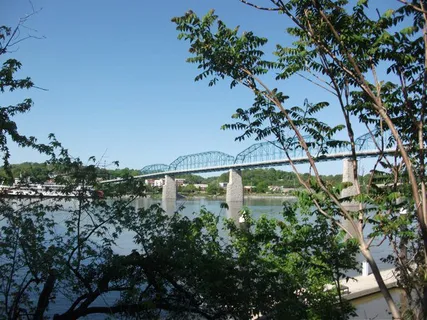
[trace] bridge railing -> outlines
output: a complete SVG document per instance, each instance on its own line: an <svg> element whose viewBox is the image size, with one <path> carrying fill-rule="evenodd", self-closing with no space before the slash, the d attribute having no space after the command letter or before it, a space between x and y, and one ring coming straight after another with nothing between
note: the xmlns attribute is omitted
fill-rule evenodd
<svg viewBox="0 0 427 320"><path fill-rule="evenodd" d="M152 164L154 165L149 165L142 168L140 171L141 174L150 174L154 173L163 172L169 171L169 165L163 164Z"/></svg>
<svg viewBox="0 0 427 320"><path fill-rule="evenodd" d="M285 150L291 158L300 159L306 158L306 153L299 144L297 138L290 138L282 145L277 142L263 142L254 144L241 152L235 157L225 153L216 151L212 151L192 154L178 157L170 165L162 164L155 164L146 166L141 169L141 174L149 174L182 171L186 171L194 169L219 167L223 167L232 165L284 160L287 159ZM329 155L347 153L351 151L349 142L334 140L325 140L317 141L311 136L303 136L308 145L310 153L315 157L319 157ZM378 150L378 147L391 148L393 144L393 140L389 132L379 133L377 130L374 134L368 133L358 137L355 141L357 152L363 152L371 150Z"/></svg>

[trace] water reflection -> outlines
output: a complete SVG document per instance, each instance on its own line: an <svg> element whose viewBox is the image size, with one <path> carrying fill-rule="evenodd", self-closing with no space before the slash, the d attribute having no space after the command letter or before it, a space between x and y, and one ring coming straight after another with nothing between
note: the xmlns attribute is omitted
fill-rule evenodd
<svg viewBox="0 0 427 320"><path fill-rule="evenodd" d="M374 238L371 244L370 249L375 259L380 270L384 270L389 269L394 267L392 263L385 262L388 255L392 253L391 245L388 239L380 238L376 237L378 238ZM359 222L355 221L355 225L346 219L342 219L341 222L343 225L354 237L357 233L356 228L358 223ZM368 235L373 232L373 226L369 223L364 225L363 230L364 236ZM359 252L356 257L356 261L358 262L358 266L362 269L362 263L366 260L363 255ZM355 211L359 210L359 204L347 204L346 209L350 211ZM347 276L356 276L361 274L357 271L353 270L347 272ZM368 237L364 239L368 242Z"/></svg>
<svg viewBox="0 0 427 320"><path fill-rule="evenodd" d="M147 198L138 198L134 202L135 209L147 208L154 204L160 204L168 215L172 215L178 208L183 207L181 212L184 216L193 217L197 215L203 205L208 210L224 218L230 218L242 227L243 225L240 220L240 212L243 206L243 202L230 202L228 205L228 210L221 209L222 200L196 199L188 199L184 201L164 201ZM381 294L374 295L354 300L358 315L355 319L391 319L387 311L387 307ZM261 214L266 214L271 218L281 218L283 198L260 198L258 199L249 199L245 200L245 204L251 210L252 215L255 219L259 218ZM134 240L135 233L128 231L124 231L116 242L114 249L116 253L123 254L128 254L134 249L139 249ZM55 229L57 234L62 235L65 231L66 227L64 222L69 215L69 210L78 209L76 201L64 201L64 206L67 210L63 210L59 212L52 213L52 217L56 223ZM391 252L389 244L381 239L375 239L372 248L374 257L383 257ZM56 308L63 310L68 304L65 298L57 300ZM393 290L393 296L397 301L401 301L399 290ZM391 267L378 261L380 269L387 269ZM368 233L373 230L368 224L364 232ZM357 257L362 262L362 256Z"/></svg>
<svg viewBox="0 0 427 320"><path fill-rule="evenodd" d="M176 202L175 200L165 199L166 200L162 200L161 207L162 205L162 208L168 216L172 216L176 210Z"/></svg>
<svg viewBox="0 0 427 320"><path fill-rule="evenodd" d="M243 201L234 201L228 203L228 208L226 212L226 215L228 219L232 219L236 225L237 226L242 229L246 230L250 227L249 226L245 221L242 212L243 205Z"/></svg>
<svg viewBox="0 0 427 320"><path fill-rule="evenodd" d="M388 310L387 304L382 294L380 293L376 293L374 294L353 300L352 299L352 304L355 306L357 315L358 316L351 318L357 320L361 319L368 320L373 319L377 320L392 319L392 318ZM396 288L391 290L391 294L393 298L396 302L401 303L404 301L404 295L402 290Z"/></svg>
<svg viewBox="0 0 427 320"><path fill-rule="evenodd" d="M161 204L163 209L170 215L178 209L182 207L181 214L191 218L197 216L202 206L211 212L223 218L231 218L235 223L241 227L247 227L238 220L241 218L240 212L243 206L243 202L230 202L228 205L228 210L221 209L221 204L225 200L211 199L187 199L180 201L169 201L163 202L159 199L142 198L135 201L135 207L140 208L142 207L147 208L154 203ZM254 219L258 219L262 214L266 214L270 218L274 218L283 219L281 215L283 208L283 202L287 200L282 198L275 198L253 198L245 199L245 206L251 210L251 214ZM389 269L393 266L380 260L380 258L384 258L391 253L389 241L378 238L373 241L371 248L372 253L376 259L378 265L381 270ZM128 253L134 248L133 239L133 234L126 231L118 241L117 251L121 253ZM349 270L346 272L348 276L357 276L361 273L356 270ZM365 259L359 252L356 258L360 267ZM366 235L372 232L372 226L366 224L364 231ZM227 237L227 232L223 230L219 230L222 237ZM342 221L346 227L351 227L350 221ZM357 205L354 210L358 209Z"/></svg>
<svg viewBox="0 0 427 320"><path fill-rule="evenodd" d="M235 223L237 225L239 224L240 214L241 216L240 212L243 206L243 201L233 201L228 203L228 208L226 212L226 214L227 218L232 219Z"/></svg>

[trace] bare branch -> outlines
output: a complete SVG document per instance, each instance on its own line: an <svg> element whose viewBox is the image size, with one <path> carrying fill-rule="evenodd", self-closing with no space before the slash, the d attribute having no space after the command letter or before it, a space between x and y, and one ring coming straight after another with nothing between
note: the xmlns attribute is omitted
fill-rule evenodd
<svg viewBox="0 0 427 320"><path fill-rule="evenodd" d="M267 11L278 11L281 9L277 8L263 7L262 7L249 2L245 0L238 0L241 2L247 5L255 8L260 10Z"/></svg>
<svg viewBox="0 0 427 320"><path fill-rule="evenodd" d="M308 159L310 166L313 170L317 181L322 190L326 193L331 200L339 207L344 217L350 221L350 223L354 223L350 213L344 207L340 202L326 187L323 183L320 178L320 174L317 169L316 163L313 157L310 152L307 144L299 129L296 126L294 122L289 115L279 100L275 96L271 91L259 78L254 75L247 69L242 69L243 73L244 72L258 83L266 90L267 94L264 94L265 97L275 104L284 115L295 133L299 142L305 153ZM363 242L363 235L358 233L359 240Z"/></svg>
<svg viewBox="0 0 427 320"><path fill-rule="evenodd" d="M297 73L297 75L298 75L304 79L325 90L331 93L336 96L336 93L330 89L325 86L320 84L321 83L316 82L309 78L305 76L301 73ZM312 74L315 77L320 81L321 79L318 77Z"/></svg>
<svg viewBox="0 0 427 320"><path fill-rule="evenodd" d="M26 26L25 25L28 19L37 14L43 9L41 8L38 10L34 10L34 7L31 1L29 1L32 8L32 12L20 18L16 26L13 30L4 46L0 45L0 55L5 53L8 52L9 48L14 46L24 40L31 38L39 39L43 39L45 37L39 37L32 35L28 34L26 37L19 39L20 33L21 28L25 28L29 30L35 31L37 31L33 29Z"/></svg>
<svg viewBox="0 0 427 320"><path fill-rule="evenodd" d="M419 13L427 14L427 11L422 8L419 7L405 0L397 0L400 2L410 7L416 11L421 12ZM422 4L422 1L421 2Z"/></svg>

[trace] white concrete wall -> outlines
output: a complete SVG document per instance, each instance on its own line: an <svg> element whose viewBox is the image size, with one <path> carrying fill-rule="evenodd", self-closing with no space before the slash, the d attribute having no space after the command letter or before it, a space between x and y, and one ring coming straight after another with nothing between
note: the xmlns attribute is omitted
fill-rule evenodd
<svg viewBox="0 0 427 320"><path fill-rule="evenodd" d="M226 199L227 204L231 203L232 202L242 202L243 204L243 186L241 174L240 170L235 170L231 169L229 173L229 183L227 184Z"/></svg>
<svg viewBox="0 0 427 320"><path fill-rule="evenodd" d="M165 177L165 182L163 186L162 193L162 200L176 200L177 194L177 190L175 180L171 177L167 175Z"/></svg>
<svg viewBox="0 0 427 320"><path fill-rule="evenodd" d="M351 159L344 159L343 162L343 182L348 182L353 183L353 185L346 188L341 191L341 197L346 197L353 196L357 194L356 188L354 184L355 180L354 173L353 169L354 169L353 163Z"/></svg>

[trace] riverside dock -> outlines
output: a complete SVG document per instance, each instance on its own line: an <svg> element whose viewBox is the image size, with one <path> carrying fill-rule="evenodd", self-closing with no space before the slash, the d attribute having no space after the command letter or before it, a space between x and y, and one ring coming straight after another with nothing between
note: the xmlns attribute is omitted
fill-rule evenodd
<svg viewBox="0 0 427 320"><path fill-rule="evenodd" d="M341 281L341 284L345 290L343 297L344 298L351 301L352 300L380 292L380 290L373 274L370 274L366 276L362 275L354 277L354 279L350 279L346 282L345 280ZM397 282L395 274L395 268L381 271L381 275L388 289L397 287Z"/></svg>

